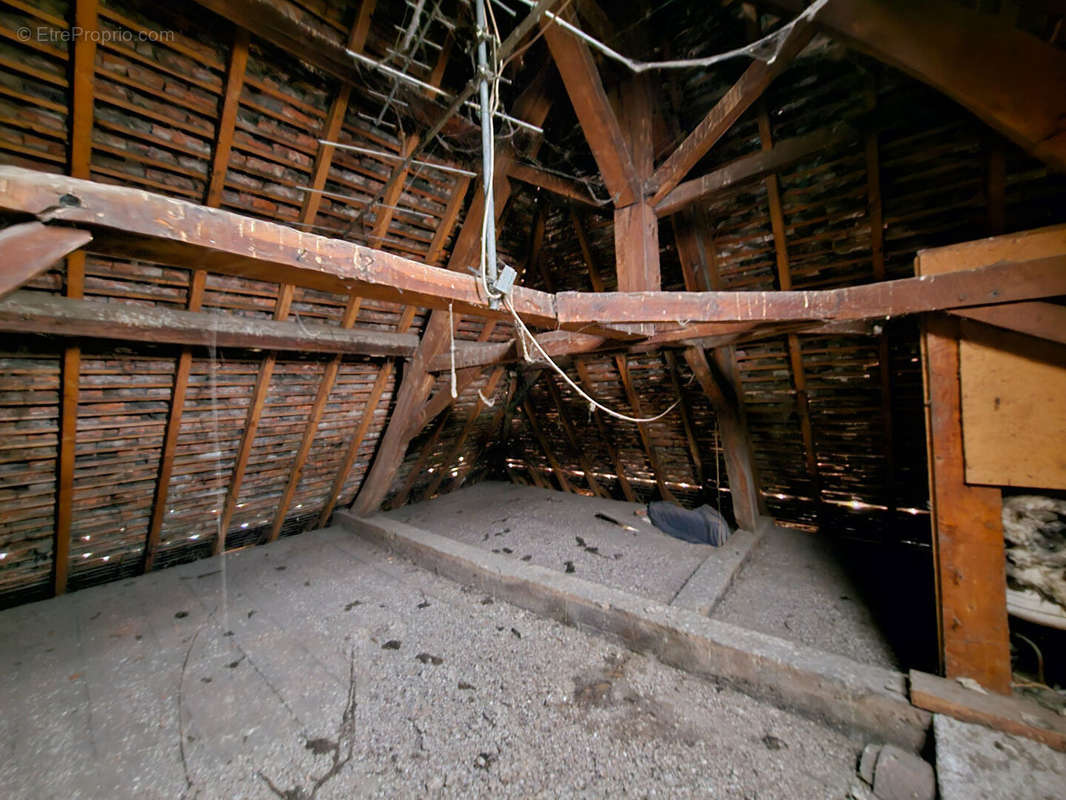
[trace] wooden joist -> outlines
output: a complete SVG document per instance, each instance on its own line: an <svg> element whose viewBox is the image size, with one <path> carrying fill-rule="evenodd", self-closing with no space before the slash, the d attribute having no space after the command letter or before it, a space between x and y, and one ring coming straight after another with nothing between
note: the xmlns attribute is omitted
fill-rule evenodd
<svg viewBox="0 0 1066 800"><path fill-rule="evenodd" d="M228 63L227 74L221 112L219 118L208 186L205 198L205 205L212 207L220 207L229 162L236 122L248 58L249 38L248 30L236 26Z"/></svg>
<svg viewBox="0 0 1066 800"><path fill-rule="evenodd" d="M418 336L310 322L301 323L251 319L239 315L175 310L160 306L148 308L130 304L106 303L57 297L34 292L18 292L0 301L0 331L213 347L227 347L372 356L410 356L417 346Z"/></svg>
<svg viewBox="0 0 1066 800"><path fill-rule="evenodd" d="M760 96L773 79L782 72L809 42L814 32L814 25L807 20L801 20L790 30L772 62L757 61L751 64L738 81L733 85L682 143L655 171L648 184L652 205L658 206L721 137L731 128L733 124Z"/></svg>
<svg viewBox="0 0 1066 800"><path fill-rule="evenodd" d="M519 163L512 165L508 174L511 178L541 189L579 204L599 209L602 204L596 201L585 184L544 170L532 165Z"/></svg>
<svg viewBox="0 0 1066 800"><path fill-rule="evenodd" d="M446 309L451 302L456 312L503 318L510 316L506 310L491 310L481 296L477 277L464 272L474 261L475 248L464 253L455 271L429 266L389 253L296 230L292 228L135 189L88 182L3 165L0 169L0 209L37 215L50 210L50 219L93 231L92 252L184 267L192 263L208 271L390 301ZM556 327L552 298L545 293L518 287L513 296L516 309L529 323L546 327Z"/></svg>
<svg viewBox="0 0 1066 800"><path fill-rule="evenodd" d="M92 235L86 231L45 225L37 221L30 221L9 226L0 230L0 249L5 257L0 265L0 298L4 297L46 270L64 257L91 241Z"/></svg>
<svg viewBox="0 0 1066 800"><path fill-rule="evenodd" d="M697 292L640 292L595 294L563 292L555 296L559 324L567 325L597 321L605 323L662 322L686 320L692 323L711 321L747 321L770 322L796 320L853 320L900 316L924 312L1036 299L1066 294L1066 256L1053 256L1017 262L1005 262L963 271L895 280L829 290Z"/></svg>
<svg viewBox="0 0 1066 800"><path fill-rule="evenodd" d="M643 195L626 138L605 91L593 57L586 44L568 31L546 20L542 24L542 30L594 158L615 205L621 207L630 205Z"/></svg>
<svg viewBox="0 0 1066 800"><path fill-rule="evenodd" d="M957 309L951 312L954 316L960 316L989 325L1014 331L1038 338L1066 344L1066 307L1051 302L1021 302L1002 305Z"/></svg>
<svg viewBox="0 0 1066 800"><path fill-rule="evenodd" d="M818 131L778 142L769 149L764 149L754 154L741 157L701 177L681 183L656 204L655 212L660 217L672 215L698 202L709 200L726 191L744 183L788 168L798 162L851 140L857 136L856 131L847 124L840 124L829 129Z"/></svg>

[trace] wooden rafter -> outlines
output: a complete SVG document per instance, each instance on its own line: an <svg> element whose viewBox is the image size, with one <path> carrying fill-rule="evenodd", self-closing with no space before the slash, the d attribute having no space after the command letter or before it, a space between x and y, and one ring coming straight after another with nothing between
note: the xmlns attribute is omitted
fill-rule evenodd
<svg viewBox="0 0 1066 800"><path fill-rule="evenodd" d="M91 234L85 231L47 226L37 221L30 221L9 226L0 230L0 247L5 257L0 269L0 299L6 296L91 240Z"/></svg>
<svg viewBox="0 0 1066 800"><path fill-rule="evenodd" d="M72 524L81 351L79 345L69 345L64 350L60 399L60 431L57 476L55 528L53 547L53 592L57 595L65 593L68 581ZM71 128L69 169L72 177L82 179L90 178L94 108L94 95L96 40L89 35L74 39L71 66L70 123ZM85 252L78 249L67 258L65 295L69 298L79 299L84 295ZM97 30L98 9L97 0L76 0L74 8L74 25L82 30Z"/></svg>
<svg viewBox="0 0 1066 800"><path fill-rule="evenodd" d="M209 182L205 198L205 205L212 207L220 207L229 162L241 94L243 89L250 37L247 30L236 27L228 61L226 81L221 110L217 128Z"/></svg>
<svg viewBox="0 0 1066 800"><path fill-rule="evenodd" d="M648 184L652 205L659 205L720 138L731 128L733 124L760 96L773 79L782 72L809 42L814 32L814 26L805 20L797 23L789 32L772 62L755 61L743 74L680 145L655 171Z"/></svg>
<svg viewBox="0 0 1066 800"><path fill-rule="evenodd" d="M518 163L512 166L509 172L509 177L551 193L557 196L585 206L600 208L602 204L595 200L586 184L570 179L531 165Z"/></svg>
<svg viewBox="0 0 1066 800"><path fill-rule="evenodd" d="M1029 302L955 310L951 314L974 320L989 325L1026 334L1034 337L1066 344L1066 307L1048 302Z"/></svg>
<svg viewBox="0 0 1066 800"><path fill-rule="evenodd" d="M706 491L706 482L703 461L695 434L695 429L690 404L687 396L683 390L680 378L675 354L667 349L663 354L663 358L674 392L678 398L679 405L678 410L682 423L693 469L693 473L696 483L700 488L701 494Z"/></svg>
<svg viewBox="0 0 1066 800"><path fill-rule="evenodd" d="M489 407L481 397L492 398L498 384L505 373L504 367L497 367L490 375L479 395L475 406L454 443L441 462L440 469L424 493L425 498L432 498L437 493L444 478L454 464L458 468L457 462L468 437L473 430L477 421L485 409ZM395 504L402 505L402 501Z"/></svg>
<svg viewBox="0 0 1066 800"><path fill-rule="evenodd" d="M637 502L638 499L625 473L625 467L610 431L604 422L602 412L596 408L592 413L600 439L604 444L613 465L621 489L626 500L630 502ZM581 381L585 387L592 387L591 377L584 359L575 359L575 366Z"/></svg>
<svg viewBox="0 0 1066 800"><path fill-rule="evenodd" d="M541 24L545 39L549 47L596 163L616 206L621 207L630 205L643 195L626 137L607 96L594 60L586 44L564 29L546 20Z"/></svg>
<svg viewBox="0 0 1066 800"><path fill-rule="evenodd" d="M550 394L556 407L560 423L572 453L583 470L587 484L594 494L601 497L610 497L609 493L602 488L596 478L594 466L589 459L587 451L581 444L569 416L564 399L553 377L549 376L546 383Z"/></svg>
<svg viewBox="0 0 1066 800"><path fill-rule="evenodd" d="M528 395L521 404L522 409L526 417L529 428L548 462L557 483L562 490L571 493L576 493L574 487L567 479L562 465L555 456L550 444L544 435L537 417L537 412Z"/></svg>
<svg viewBox="0 0 1066 800"><path fill-rule="evenodd" d="M406 503L414 484L423 473L426 464L436 447L451 416L451 408L440 416L425 443L422 447L416 460L412 466L400 490L391 502L392 507L399 507Z"/></svg>
<svg viewBox="0 0 1066 800"><path fill-rule="evenodd" d="M658 454L650 435L649 423L637 423L638 434L646 457L654 477L662 499L671 502L678 503L677 499L666 484ZM629 371L628 361L625 355L614 355L617 370L629 404L634 416L643 417L644 413L639 397L633 387Z"/></svg>

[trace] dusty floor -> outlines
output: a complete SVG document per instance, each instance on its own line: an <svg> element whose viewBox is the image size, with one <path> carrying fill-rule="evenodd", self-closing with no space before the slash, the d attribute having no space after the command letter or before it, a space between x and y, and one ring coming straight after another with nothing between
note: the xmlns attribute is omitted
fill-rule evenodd
<svg viewBox="0 0 1066 800"><path fill-rule="evenodd" d="M532 615L395 560L337 528L0 612L1 784L12 798L136 797L165 798L416 796L628 796L752 798L844 798L863 742L622 650L610 642Z"/></svg>
<svg viewBox="0 0 1066 800"><path fill-rule="evenodd" d="M714 547L686 543L669 537L632 514L641 505L496 482L485 482L421 503L400 507L387 515L423 529L550 568L568 572L568 562L578 577L668 603L705 559L712 568L716 559ZM714 618L876 665L899 669L897 659L827 538L776 528L767 531L712 614ZM597 511L638 529L635 533L595 518Z"/></svg>

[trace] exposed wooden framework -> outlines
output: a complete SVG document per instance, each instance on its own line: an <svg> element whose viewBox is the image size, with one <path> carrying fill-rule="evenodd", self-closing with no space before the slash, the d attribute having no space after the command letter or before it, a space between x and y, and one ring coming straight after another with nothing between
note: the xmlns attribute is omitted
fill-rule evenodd
<svg viewBox="0 0 1066 800"><path fill-rule="evenodd" d="M91 241L92 235L86 231L47 226L38 221L30 221L9 226L0 230L0 247L4 254L4 261L0 269L0 298L4 297L52 266L57 262Z"/></svg>
<svg viewBox="0 0 1066 800"><path fill-rule="evenodd" d="M73 509L78 406L81 360L80 345L72 344L64 349L60 401L60 429L56 492L55 532L53 544L53 593L59 595L66 592L70 565L71 530ZM74 179L89 179L90 173L94 111L94 85L96 42L92 36L79 37L72 43L71 74L69 172ZM77 250L67 257L65 294L68 298L79 299L84 295L85 251ZM98 11L97 0L76 0L74 8L74 25L84 30L96 30Z"/></svg>
<svg viewBox="0 0 1066 800"><path fill-rule="evenodd" d="M559 389L553 377L549 376L545 383L557 410L559 421L571 450L571 454L576 459L584 473L586 483L595 495L601 497L607 497L611 496L600 485L596 479L594 466L589 460L587 452L581 445L578 437L565 406L565 402Z"/></svg>
<svg viewBox="0 0 1066 800"><path fill-rule="evenodd" d="M578 493L566 477L563 465L559 462L541 428L536 409L527 395L521 404L528 426L547 461L554 477L561 490L571 493Z"/></svg>
<svg viewBox="0 0 1066 800"><path fill-rule="evenodd" d="M599 436L607 451L613 466L621 489L626 500L630 502L637 502L638 499L625 473L625 466L620 457L617 447L609 430L603 419L603 414L598 408L593 410L592 414ZM592 380L585 359L575 359L575 368L583 385L587 387L592 385Z"/></svg>

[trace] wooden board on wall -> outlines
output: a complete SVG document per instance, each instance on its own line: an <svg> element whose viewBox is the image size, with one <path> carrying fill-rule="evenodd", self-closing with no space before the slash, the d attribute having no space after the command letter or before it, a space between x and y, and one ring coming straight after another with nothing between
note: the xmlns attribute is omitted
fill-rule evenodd
<svg viewBox="0 0 1066 800"><path fill-rule="evenodd" d="M966 482L970 483L1066 490L1066 346L964 321L960 346L960 369Z"/></svg>

